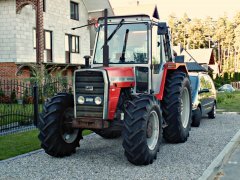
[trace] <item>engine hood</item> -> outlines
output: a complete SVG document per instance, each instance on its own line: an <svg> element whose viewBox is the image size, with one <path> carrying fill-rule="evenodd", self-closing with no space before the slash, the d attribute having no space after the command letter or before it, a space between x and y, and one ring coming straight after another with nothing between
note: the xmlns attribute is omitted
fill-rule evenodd
<svg viewBox="0 0 240 180"><path fill-rule="evenodd" d="M128 86L129 88L129 82L131 87L133 87L135 84L134 68L132 67L105 67L104 69L106 70L108 75L109 79L111 85L118 85L119 88L119 83L121 83L121 87Z"/></svg>

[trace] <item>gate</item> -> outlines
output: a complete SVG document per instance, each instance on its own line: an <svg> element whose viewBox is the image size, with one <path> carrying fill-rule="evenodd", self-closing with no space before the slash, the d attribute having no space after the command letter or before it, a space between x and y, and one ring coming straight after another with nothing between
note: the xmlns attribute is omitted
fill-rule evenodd
<svg viewBox="0 0 240 180"><path fill-rule="evenodd" d="M0 79L0 135L2 135L10 131L14 132L15 131L20 129L22 130L31 129L35 128L32 126L33 122L33 104L32 87L30 83L23 83L25 82L19 80L5 79Z"/></svg>
<svg viewBox="0 0 240 180"><path fill-rule="evenodd" d="M0 79L0 136L7 134L21 131L25 131L36 128L34 125L37 125L38 115L42 110L42 105L47 98L54 96L54 94L62 92L66 92L71 93L72 91L72 80L66 77L62 77L60 78L52 78L47 80L41 85L35 84L37 83L32 84L29 82L24 82L23 80L11 79Z"/></svg>

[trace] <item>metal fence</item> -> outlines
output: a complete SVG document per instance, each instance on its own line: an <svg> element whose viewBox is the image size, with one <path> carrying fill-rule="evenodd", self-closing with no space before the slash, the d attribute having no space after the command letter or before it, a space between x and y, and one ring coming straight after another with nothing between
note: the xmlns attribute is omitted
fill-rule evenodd
<svg viewBox="0 0 240 180"><path fill-rule="evenodd" d="M233 82L231 83L232 85L235 89L239 89L240 91L240 82Z"/></svg>
<svg viewBox="0 0 240 180"><path fill-rule="evenodd" d="M36 128L33 123L34 123L34 103L37 108L38 112L41 113L43 104L46 99L53 96L57 93L62 92L71 92L72 90L71 80L69 81L65 76L60 78L54 78L47 80L43 83L37 83L25 82L24 80L10 79L0 79L0 136L17 132L22 131L26 131L31 130ZM33 102L37 102L37 104Z"/></svg>

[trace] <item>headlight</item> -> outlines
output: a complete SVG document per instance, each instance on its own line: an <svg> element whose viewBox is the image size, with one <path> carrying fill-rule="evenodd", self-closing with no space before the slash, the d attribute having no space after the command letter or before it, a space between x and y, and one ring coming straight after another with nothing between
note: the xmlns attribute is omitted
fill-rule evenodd
<svg viewBox="0 0 240 180"><path fill-rule="evenodd" d="M78 103L80 104L84 104L85 100L86 99L82 96L79 96L78 99Z"/></svg>
<svg viewBox="0 0 240 180"><path fill-rule="evenodd" d="M95 100L95 104L100 105L102 103L102 99L100 97L96 97Z"/></svg>

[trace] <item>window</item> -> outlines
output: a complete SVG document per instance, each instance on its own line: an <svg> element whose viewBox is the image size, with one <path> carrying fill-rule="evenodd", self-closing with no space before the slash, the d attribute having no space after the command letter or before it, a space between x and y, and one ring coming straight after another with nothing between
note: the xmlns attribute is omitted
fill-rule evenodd
<svg viewBox="0 0 240 180"><path fill-rule="evenodd" d="M72 51L70 52L75 53L79 53L79 37L77 36L72 36Z"/></svg>
<svg viewBox="0 0 240 180"><path fill-rule="evenodd" d="M44 47L45 50L53 48L52 47L52 31L44 30L44 38L45 42ZM34 42L34 50L36 47L36 29L33 30L34 38L33 36Z"/></svg>
<svg viewBox="0 0 240 180"><path fill-rule="evenodd" d="M72 35L66 34L65 37L65 55L66 63L70 63L71 61L71 53L77 53L81 52L78 50L80 49L79 46L79 36Z"/></svg>
<svg viewBox="0 0 240 180"><path fill-rule="evenodd" d="M70 13L71 19L75 20L79 20L79 7L78 3L74 2L71 1L70 4L70 11L71 15Z"/></svg>
<svg viewBox="0 0 240 180"><path fill-rule="evenodd" d="M161 61L163 58L161 57L162 53L161 54L162 49L161 46L162 48L161 44L162 44L160 35L157 35L158 26L157 28L157 26L153 26L152 31L152 62L154 71L153 72L154 74L158 74L160 70Z"/></svg>
<svg viewBox="0 0 240 180"><path fill-rule="evenodd" d="M47 58L47 62L52 62L52 31L44 30L44 49L45 49ZM34 37L33 35L34 39L33 37L34 41L34 50L36 47L36 29L34 29L33 31Z"/></svg>
<svg viewBox="0 0 240 180"><path fill-rule="evenodd" d="M79 36L71 35L65 35L65 51L67 51L71 50L71 53L79 53Z"/></svg>
<svg viewBox="0 0 240 180"><path fill-rule="evenodd" d="M108 32L109 36L113 33L114 34L110 40L108 41L109 49L109 63L114 64L124 63L139 64L147 64L148 62L148 48L149 50L148 43L148 24L142 23L137 23L135 24L122 24L122 25L116 32L115 29L117 28L117 24L109 24L108 28ZM97 42L95 52L95 56L93 62L97 64L103 63L103 58L102 53L103 55L104 34L104 26L101 25L97 39ZM127 49L123 50L125 46L126 48Z"/></svg>

